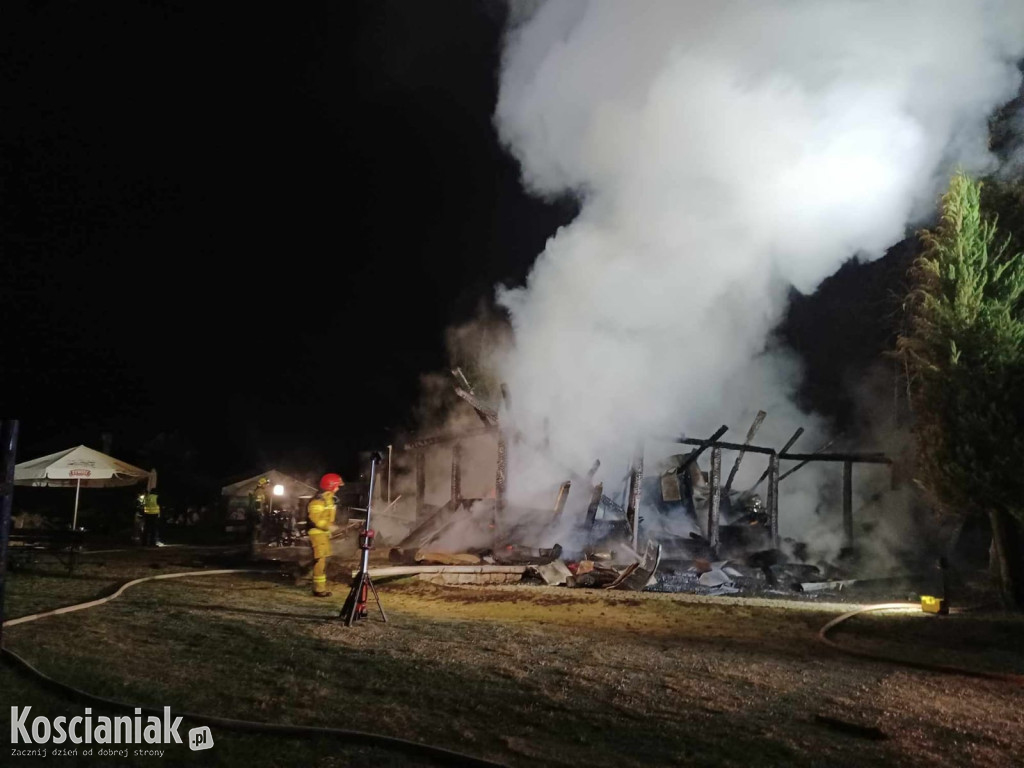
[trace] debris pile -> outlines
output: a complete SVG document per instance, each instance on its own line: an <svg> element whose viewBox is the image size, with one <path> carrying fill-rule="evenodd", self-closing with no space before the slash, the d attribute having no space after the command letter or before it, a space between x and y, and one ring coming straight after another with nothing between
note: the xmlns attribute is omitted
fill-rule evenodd
<svg viewBox="0 0 1024 768"><path fill-rule="evenodd" d="M811 592L820 589L838 588L839 582L826 580L819 565L801 562L787 562L782 552L777 550L766 550L752 553L743 560L728 560L710 561L699 557L691 562L677 561L670 566L663 568L652 590L674 592L684 591L699 594L730 594L742 592L748 594L790 592Z"/></svg>
<svg viewBox="0 0 1024 768"><path fill-rule="evenodd" d="M669 457L655 472L644 473L644 446L640 446L614 500L596 478L600 460L584 476L567 470L567 479L553 492L553 504L541 510L510 506L505 496L508 449L538 451L548 460L545 447L532 444L522 435L504 433L498 407L484 403L458 368L455 393L475 410L483 426L463 434L447 434L419 440L403 447L415 454L417 526L388 553L392 564L408 569L448 569L472 567L481 580L489 574L508 574L508 567L522 567L522 580L538 584L583 588L680 591L714 594L746 592L816 592L840 588L851 583L850 575L829 564L806 562L806 546L779 537L779 483L810 462L840 462L843 472L842 526L848 551L853 545L852 477L855 463L891 464L883 454L826 454L831 442L809 454L789 453L804 431L798 428L781 448L758 446L753 441L767 413L759 410L742 443L724 442L725 425L704 439L681 437L677 442L689 450ZM462 498L462 441L482 434L494 434L498 445L493 498ZM451 445L451 492L449 502L429 514L424 503L426 450ZM766 467L752 487L740 490L733 488L741 463L748 454L765 459ZM570 487L589 489L587 507L574 509L567 503ZM735 455L731 470L723 477L723 450ZM521 542L551 541L550 548L525 547ZM552 541L556 536L573 544L567 549ZM502 396L508 406L508 390L502 386ZM782 472L782 461L796 463ZM708 470L700 469L706 453Z"/></svg>

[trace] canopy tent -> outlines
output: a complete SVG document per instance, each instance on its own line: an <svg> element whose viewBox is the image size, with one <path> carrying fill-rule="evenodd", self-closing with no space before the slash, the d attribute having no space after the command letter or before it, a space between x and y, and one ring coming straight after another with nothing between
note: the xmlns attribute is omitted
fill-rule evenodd
<svg viewBox="0 0 1024 768"><path fill-rule="evenodd" d="M144 470L80 444L80 446L15 465L15 485L39 487L76 487L72 528L76 528L80 488L126 487L146 480L148 490L156 486L156 472Z"/></svg>
<svg viewBox="0 0 1024 768"><path fill-rule="evenodd" d="M280 495L298 498L314 495L318 490L314 487L274 469L265 472L225 486L221 489L221 495L229 497L246 497L254 489L261 478L267 478L271 487L282 486Z"/></svg>

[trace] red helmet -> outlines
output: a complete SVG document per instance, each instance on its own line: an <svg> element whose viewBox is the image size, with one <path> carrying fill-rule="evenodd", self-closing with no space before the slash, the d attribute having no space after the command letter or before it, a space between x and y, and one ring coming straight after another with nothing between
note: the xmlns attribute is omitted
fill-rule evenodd
<svg viewBox="0 0 1024 768"><path fill-rule="evenodd" d="M329 491L333 492L345 484L341 476L335 473L329 473L324 475L323 475L320 481L320 489L323 491Z"/></svg>

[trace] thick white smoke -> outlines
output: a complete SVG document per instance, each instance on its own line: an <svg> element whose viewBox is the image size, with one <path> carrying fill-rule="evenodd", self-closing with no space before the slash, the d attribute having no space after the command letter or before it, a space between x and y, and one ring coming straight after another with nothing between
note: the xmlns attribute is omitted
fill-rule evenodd
<svg viewBox="0 0 1024 768"><path fill-rule="evenodd" d="M986 172L994 162L987 148L987 116L1016 94L1021 76L1014 63L1024 54L1024 3L1019 0L673 0L640 2L551 0L518 17L507 37L495 120L501 139L521 162L525 184L539 195L577 194L583 206L577 219L550 239L523 288L500 292L499 301L510 311L516 340L502 367L512 398L507 420L529 440L547 441L557 462L582 474L599 457L609 483L621 476L639 436L699 435L727 422L737 440L758 407L770 411L759 441L779 445L798 424L816 429L788 401L799 370L765 346L767 337L782 315L790 285L808 293L850 256L878 257L932 209L953 167ZM530 451L518 451L510 475L512 498L563 479L565 471L529 466ZM814 493L798 473L791 483L792 493ZM815 448L811 433L799 447ZM755 478L762 467L746 460Z"/></svg>

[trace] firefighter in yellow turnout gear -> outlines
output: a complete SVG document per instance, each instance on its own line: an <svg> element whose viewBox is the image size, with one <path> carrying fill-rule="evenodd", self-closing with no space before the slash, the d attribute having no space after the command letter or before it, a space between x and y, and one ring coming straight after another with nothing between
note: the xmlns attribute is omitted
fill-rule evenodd
<svg viewBox="0 0 1024 768"><path fill-rule="evenodd" d="M331 473L323 476L320 482L320 492L308 503L307 514L309 523L308 532L313 551L314 562L312 587L314 596L321 597L329 597L332 593L327 590L326 559L331 553L331 529L335 522L336 508L334 492L345 483L339 475Z"/></svg>

